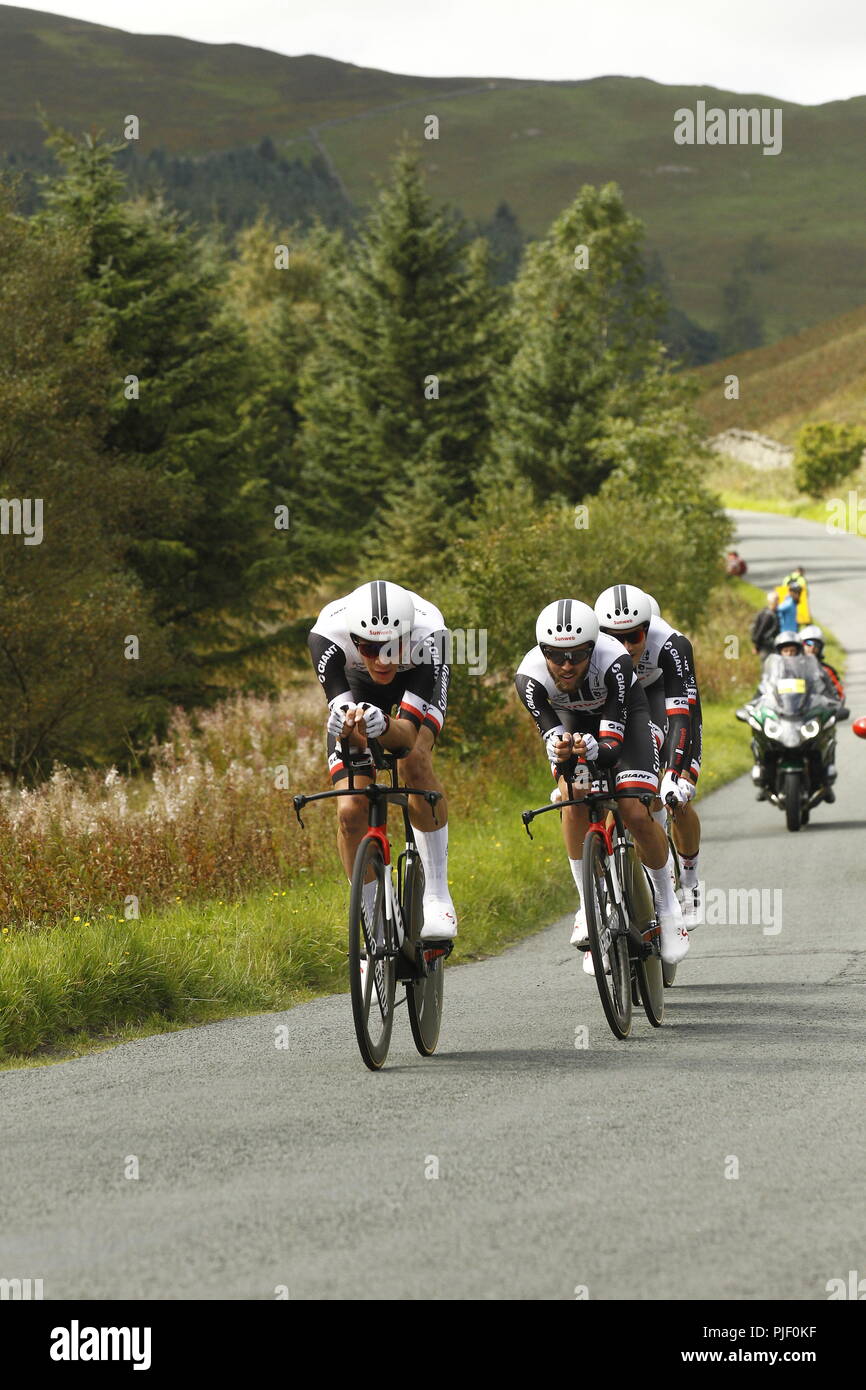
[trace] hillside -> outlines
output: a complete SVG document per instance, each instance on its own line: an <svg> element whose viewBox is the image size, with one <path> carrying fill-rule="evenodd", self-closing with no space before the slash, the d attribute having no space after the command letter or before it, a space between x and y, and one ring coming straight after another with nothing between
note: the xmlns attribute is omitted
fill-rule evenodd
<svg viewBox="0 0 866 1390"><path fill-rule="evenodd" d="M268 134L274 137L296 134L320 120L347 116L424 94L476 86L477 79L431 79L407 77L362 68L313 55L294 58L242 45L214 45L168 36L139 35L54 14L0 5L0 148L39 149L42 138L35 107L41 101L52 118L76 127L102 126L118 132L123 115L131 111L142 119L146 141L170 151L203 152L239 146Z"/></svg>
<svg viewBox="0 0 866 1390"><path fill-rule="evenodd" d="M239 45L210 45L169 37L142 36L52 15L0 6L0 149L37 152L42 137L35 109L40 101L52 119L74 129L98 127L117 133L130 110L142 118L141 155L160 149L196 157L249 145L267 135L288 160L320 158L351 202L363 206L403 132L421 138L426 114L440 116L440 139L424 145L431 189L475 220L487 220L503 199L515 210L524 234L538 236L584 182L616 180L647 227L648 246L661 257L675 304L708 329L720 325L723 287L733 274L746 280L769 342L866 302L866 184L862 178L862 151L866 138L866 97L811 108L784 103L784 145L778 157L765 157L758 146L675 146L673 112L702 98L711 106L780 105L771 97L699 87L670 87L640 78L606 77L571 83L529 83L497 78L428 79L364 69L312 55L290 57Z"/></svg>
<svg viewBox="0 0 866 1390"><path fill-rule="evenodd" d="M711 435L734 426L758 431L787 444L793 444L797 432L806 419L838 421L866 425L866 305L767 347L739 354L692 372L704 388L697 405ZM740 381L740 400L730 401L724 399L724 380L728 374L736 374Z"/></svg>

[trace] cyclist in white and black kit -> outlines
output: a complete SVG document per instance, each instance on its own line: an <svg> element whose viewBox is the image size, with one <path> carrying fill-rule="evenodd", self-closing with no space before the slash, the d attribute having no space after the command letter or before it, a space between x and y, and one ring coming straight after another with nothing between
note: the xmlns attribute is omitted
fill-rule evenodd
<svg viewBox="0 0 866 1390"><path fill-rule="evenodd" d="M590 606L575 599L559 599L542 610L536 624L537 645L523 658L515 679L516 689L542 736L554 776L558 776L557 765L577 756L602 769L614 769L615 788L658 793L659 754L646 697L634 674L631 658L617 640L600 633L597 617ZM663 958L670 963L680 960L688 949L688 937L673 889L667 836L638 798L624 798L618 805L653 886L661 925ZM566 808L562 817L563 835L574 881L580 892L582 850L590 818L584 805ZM579 905L570 942L585 953L584 970L593 973L586 929L585 906ZM560 776L558 786L561 797L568 798L568 783ZM574 795L580 799L583 792L575 786Z"/></svg>
<svg viewBox="0 0 866 1390"><path fill-rule="evenodd" d="M449 668L444 660L445 621L439 609L419 596L389 581L375 580L324 607L308 637L315 671L328 701L330 713L327 723L329 772L335 784L349 775L335 743L344 736L351 739L354 783L361 788L375 780L375 769L366 739L375 738L382 747L400 753L399 773L403 783L443 793L434 813L420 797L409 798L409 811L425 875L423 940L441 940L456 937L457 919L448 884L448 842L447 803L442 785L432 768L432 749L446 717ZM350 881L357 847L369 824L366 797L339 797L338 850ZM377 885L369 884L372 899Z"/></svg>
<svg viewBox="0 0 866 1390"><path fill-rule="evenodd" d="M680 860L680 877L686 926L693 925L699 912L698 863L700 844L700 823L692 802L701 766L702 738L701 704L694 668L694 655L691 641L652 610L659 607L648 593L633 585L617 584L605 590L594 604L601 630L621 641L633 660L636 676L646 692L661 751L662 780L654 817L664 828L667 819L666 798L672 791L678 801L672 815L672 834Z"/></svg>

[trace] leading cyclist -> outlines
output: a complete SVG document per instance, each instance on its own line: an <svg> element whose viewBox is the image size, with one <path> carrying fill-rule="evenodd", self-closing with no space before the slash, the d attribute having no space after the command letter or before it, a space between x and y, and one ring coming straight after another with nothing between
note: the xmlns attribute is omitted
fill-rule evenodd
<svg viewBox="0 0 866 1390"><path fill-rule="evenodd" d="M313 665L328 701L327 745L330 774L334 784L349 776L341 754L336 751L337 738L351 740L354 782L360 789L375 780L375 766L366 740L374 737L383 748L398 752L401 782L442 793L435 812L420 797L409 798L409 812L425 875L422 940L447 940L457 936L457 919L448 884L448 824L444 788L432 768L432 749L445 720L450 670L442 658L446 624L440 610L421 597L389 581L375 580L324 607L308 637ZM338 850L350 882L357 848L368 827L368 808L366 796L338 798ZM377 884L371 882L365 908L372 912Z"/></svg>

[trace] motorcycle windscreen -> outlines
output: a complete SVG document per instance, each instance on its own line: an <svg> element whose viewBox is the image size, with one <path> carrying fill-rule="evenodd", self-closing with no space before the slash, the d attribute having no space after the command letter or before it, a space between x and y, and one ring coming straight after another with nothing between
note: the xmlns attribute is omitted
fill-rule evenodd
<svg viewBox="0 0 866 1390"><path fill-rule="evenodd" d="M817 683L814 657L804 655L789 656L773 653L768 657L764 667L762 683L765 701L781 714L791 716L804 714L820 697L820 687Z"/></svg>

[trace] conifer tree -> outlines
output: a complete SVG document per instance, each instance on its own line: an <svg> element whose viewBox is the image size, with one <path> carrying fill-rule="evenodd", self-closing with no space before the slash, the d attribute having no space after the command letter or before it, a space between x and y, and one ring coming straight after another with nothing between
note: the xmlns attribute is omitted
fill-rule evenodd
<svg viewBox="0 0 866 1390"><path fill-rule="evenodd" d="M89 136L80 141L62 131L50 138L64 175L44 183L44 207L35 221L43 230L85 238L88 290L98 307L116 377L104 439L107 450L144 468L149 483L118 521L128 538L127 558L153 601L155 616L169 631L177 662L171 689L176 699L196 699L219 689L218 666L236 660L270 614L289 558L273 541L273 519L266 484L241 446L239 410L249 382L243 332L222 309L226 268L214 244L196 239L160 201L126 201L123 180L114 165L114 148Z"/></svg>
<svg viewBox="0 0 866 1390"><path fill-rule="evenodd" d="M328 310L302 377L303 448L311 495L317 491L320 522L330 526L335 556L356 557L359 538L375 536L387 548L390 527L412 528L412 499L421 492L439 523L453 509L468 505L476 492L478 470L488 448L491 429L489 389L496 334L496 292L490 287L483 248L469 249L454 216L435 208L425 189L417 156L405 148L397 157L391 182L382 190L357 241L346 246L343 263L332 270L328 288ZM418 515L416 544L429 548L433 538L429 519Z"/></svg>
<svg viewBox="0 0 866 1390"><path fill-rule="evenodd" d="M585 185L574 203L555 220L545 238L528 246L515 288L511 327L517 346L504 379L497 422L497 451L505 472L529 478L539 496L561 495L574 501L599 487L607 468L591 447L609 413L631 415L666 404L669 379L658 371L663 352L655 334L663 307L657 294L646 283L641 254L642 224L626 211L620 191L612 184L599 190ZM653 393L649 400L638 388L648 372L653 374Z"/></svg>

